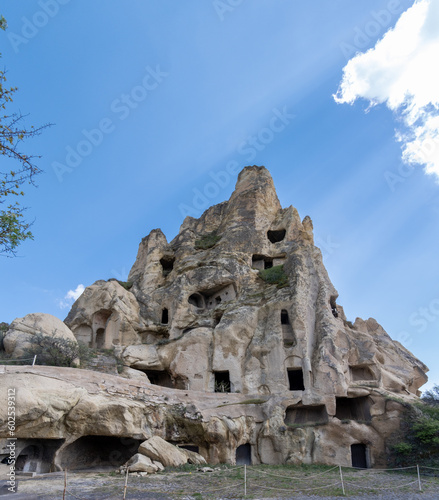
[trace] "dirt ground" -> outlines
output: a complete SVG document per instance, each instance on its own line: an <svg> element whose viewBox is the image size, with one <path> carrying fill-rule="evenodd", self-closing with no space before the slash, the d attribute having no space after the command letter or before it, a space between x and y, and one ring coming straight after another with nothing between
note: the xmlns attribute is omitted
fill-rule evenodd
<svg viewBox="0 0 439 500"><path fill-rule="evenodd" d="M334 500L343 498L385 500L439 499L439 477L422 476L421 480L423 492L419 491L418 479L415 472L399 474L369 470L365 471L344 470L343 475L346 497L343 494L338 467L318 471L308 470L298 474L296 469L288 475L284 469L271 469L266 466L253 466L255 467L217 469L212 472L190 471L178 472L174 471L142 477L130 474L127 481L126 500L162 499L189 500L216 499L231 500L245 498L261 500L277 498L303 500L307 499ZM67 489L65 498L69 500L101 500L124 499L125 476L108 471L94 472L67 472ZM64 484L64 473L58 472L30 477L18 477L18 494L10 498L22 499L59 500L63 498Z"/></svg>

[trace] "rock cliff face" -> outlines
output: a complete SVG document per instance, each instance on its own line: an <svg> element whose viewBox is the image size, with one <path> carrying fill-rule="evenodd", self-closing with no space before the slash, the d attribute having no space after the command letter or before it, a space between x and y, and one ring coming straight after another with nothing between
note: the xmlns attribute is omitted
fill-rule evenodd
<svg viewBox="0 0 439 500"><path fill-rule="evenodd" d="M427 367L391 338L374 319L348 322L322 262L321 251L314 246L312 220L306 216L302 222L295 207L281 208L269 171L262 167L246 167L240 174L230 200L210 208L198 219L186 217L176 238L169 243L160 229L153 230L141 243L127 283L97 281L77 300L65 321L78 340L99 348L115 348L132 380L115 377L118 387L131 384L155 397L135 399L128 389L110 400L103 386L85 394L79 388L89 372L76 376L75 402L65 400L49 435L42 421L24 417L17 427L25 439L66 439L59 452L88 435L145 439L154 434L176 443L197 448L208 462L246 460L254 463L315 462L346 465L383 465L387 438L398 428L401 404L394 399L414 399L426 378ZM109 418L85 429L99 409L102 404ZM29 380L39 380L34 367ZM53 406L49 394L43 405Z"/></svg>

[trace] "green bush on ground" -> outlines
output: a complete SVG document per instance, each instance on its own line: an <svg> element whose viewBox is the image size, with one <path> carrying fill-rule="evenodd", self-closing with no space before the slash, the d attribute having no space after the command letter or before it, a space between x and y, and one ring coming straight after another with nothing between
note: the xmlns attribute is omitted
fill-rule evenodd
<svg viewBox="0 0 439 500"><path fill-rule="evenodd" d="M432 391L428 391L423 397L421 402L412 405L405 403L405 408L400 431L394 435L391 443L389 461L392 465L403 466L413 465L415 463L421 465L439 467L439 387L436 385Z"/></svg>

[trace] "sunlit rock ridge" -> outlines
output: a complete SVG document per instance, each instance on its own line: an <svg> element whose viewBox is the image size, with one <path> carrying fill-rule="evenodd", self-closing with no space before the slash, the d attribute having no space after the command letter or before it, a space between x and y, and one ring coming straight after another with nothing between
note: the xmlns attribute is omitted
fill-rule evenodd
<svg viewBox="0 0 439 500"><path fill-rule="evenodd" d="M41 367L8 367L4 375L33 388L17 417L17 434L26 446L35 439L54 450L47 462L56 467L77 461L86 448L109 446L117 437L131 438L135 444L156 434L170 442L195 449L210 463L321 463L372 467L385 464L388 440L399 427L403 401L417 399L419 387L426 382L427 367L396 341L373 319L348 321L324 266L320 250L314 245L312 220L307 216L302 221L295 207L281 208L270 173L263 167L253 166L242 169L230 200L208 208L199 219L186 217L177 236L170 243L158 228L143 239L126 284L113 280L95 282L77 299L65 321L77 340L97 349L114 349L124 367L120 376L82 370ZM45 408L44 414L29 408Z"/></svg>

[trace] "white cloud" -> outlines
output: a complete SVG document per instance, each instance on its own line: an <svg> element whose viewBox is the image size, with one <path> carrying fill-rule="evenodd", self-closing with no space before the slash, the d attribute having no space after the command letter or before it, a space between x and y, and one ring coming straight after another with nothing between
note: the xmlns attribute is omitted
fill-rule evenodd
<svg viewBox="0 0 439 500"><path fill-rule="evenodd" d="M418 163L424 165L426 173L433 174L439 179L439 72L438 68L439 54L439 2L435 0L417 0L409 9L402 14L394 28L390 30L367 52L358 54L347 63L343 70L343 77L337 93L334 97L336 102L353 104L359 97L368 100L371 106L383 103L394 112L401 126L396 135L396 139L402 143L402 152L403 160L408 163Z"/></svg>
<svg viewBox="0 0 439 500"><path fill-rule="evenodd" d="M58 300L58 304L61 309L64 309L70 307L73 303L73 302L77 300L83 292L84 292L85 288L83 284L79 284L76 288L75 290L69 290L65 296L64 299Z"/></svg>
<svg viewBox="0 0 439 500"><path fill-rule="evenodd" d="M69 290L65 297L66 299L70 299L77 300L82 293L84 292L85 288L83 284L79 284L76 288L75 290Z"/></svg>

